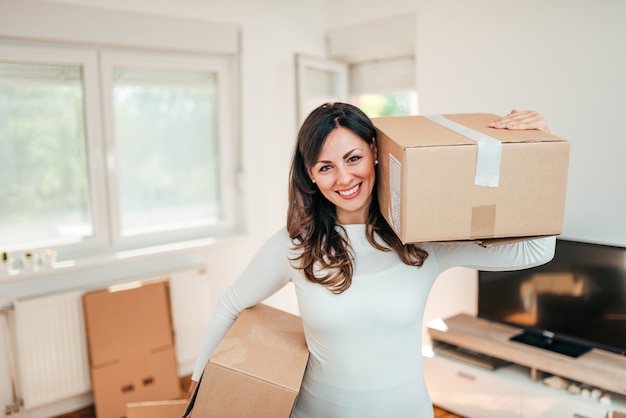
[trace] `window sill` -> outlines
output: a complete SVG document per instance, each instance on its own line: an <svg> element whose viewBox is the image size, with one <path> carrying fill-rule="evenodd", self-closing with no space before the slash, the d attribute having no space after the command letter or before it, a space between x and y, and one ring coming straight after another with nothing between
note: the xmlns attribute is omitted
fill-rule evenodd
<svg viewBox="0 0 626 418"><path fill-rule="evenodd" d="M40 278L50 276L108 267L112 265L120 265L126 263L138 262L176 254L195 251L243 237L240 235L221 239L209 238L180 242L132 250L122 251L88 258L58 261L49 266L40 265L31 269L15 268L7 272L5 271L0 272L0 285L12 282Z"/></svg>

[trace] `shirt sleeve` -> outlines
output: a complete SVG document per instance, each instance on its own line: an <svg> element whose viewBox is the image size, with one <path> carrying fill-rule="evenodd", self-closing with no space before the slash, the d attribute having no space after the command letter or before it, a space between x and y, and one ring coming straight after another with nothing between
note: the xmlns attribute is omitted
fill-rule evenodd
<svg viewBox="0 0 626 418"><path fill-rule="evenodd" d="M267 240L258 251L240 275L219 299L218 304L204 331L191 380L198 381L210 357L223 338L242 311L261 302L283 287L290 281L289 246L290 240L284 227Z"/></svg>
<svg viewBox="0 0 626 418"><path fill-rule="evenodd" d="M466 267L480 270L493 271L518 270L533 267L547 263L553 258L555 249L556 236L539 238L486 247L471 243L457 243L433 244L428 253L434 254L440 273L452 267Z"/></svg>

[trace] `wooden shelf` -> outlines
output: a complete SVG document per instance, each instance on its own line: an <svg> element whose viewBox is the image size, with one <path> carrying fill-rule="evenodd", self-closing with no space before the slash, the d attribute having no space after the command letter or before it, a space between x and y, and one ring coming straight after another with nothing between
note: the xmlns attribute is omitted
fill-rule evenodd
<svg viewBox="0 0 626 418"><path fill-rule="evenodd" d="M626 395L626 357L599 349L594 349L576 358L571 357L528 345L511 341L510 338L520 333L522 329L486 320L465 314L459 314L444 320L432 322L428 327L430 335L433 341L443 342L527 367L534 371L541 371L606 390L621 395Z"/></svg>

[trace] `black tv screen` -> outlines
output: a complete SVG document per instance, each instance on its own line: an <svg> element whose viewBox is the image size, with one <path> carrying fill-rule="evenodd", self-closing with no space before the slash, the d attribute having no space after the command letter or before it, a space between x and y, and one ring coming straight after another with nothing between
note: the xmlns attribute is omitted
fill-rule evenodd
<svg viewBox="0 0 626 418"><path fill-rule="evenodd" d="M545 265L518 271L494 272L479 271L478 288L478 317L520 327L520 333L513 340L576 357L595 347L624 355L626 351L626 248L590 243L558 239L554 259Z"/></svg>

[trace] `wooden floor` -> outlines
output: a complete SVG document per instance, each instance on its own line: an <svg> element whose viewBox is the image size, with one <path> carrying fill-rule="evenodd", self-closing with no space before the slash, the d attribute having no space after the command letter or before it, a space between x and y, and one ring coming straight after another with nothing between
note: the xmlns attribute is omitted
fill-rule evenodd
<svg viewBox="0 0 626 418"><path fill-rule="evenodd" d="M457 415L443 409L439 408L435 406L434 409L434 417L437 418L462 418L461 416Z"/></svg>
<svg viewBox="0 0 626 418"><path fill-rule="evenodd" d="M56 418L96 418L95 411L93 406L65 414ZM434 418L463 418L459 416L447 411L437 407L434 407ZM181 396L186 397L187 388L189 387L190 376L181 378Z"/></svg>

